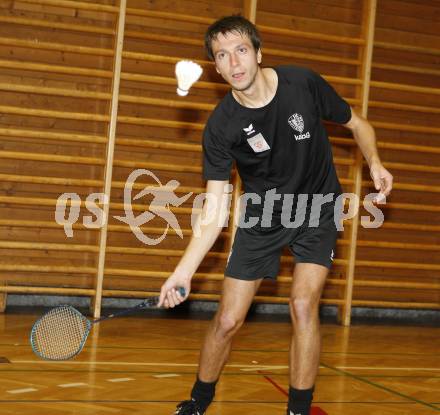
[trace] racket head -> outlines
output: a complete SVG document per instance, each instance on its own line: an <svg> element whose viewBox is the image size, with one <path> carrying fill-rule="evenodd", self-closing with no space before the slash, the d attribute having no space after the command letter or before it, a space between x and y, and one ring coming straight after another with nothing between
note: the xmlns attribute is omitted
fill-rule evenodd
<svg viewBox="0 0 440 415"><path fill-rule="evenodd" d="M42 359L60 361L70 359L80 353L83 348L92 326L92 323L81 313L73 307L69 305L62 305L50 310L39 318L33 325L30 335L30 342L33 352Z"/></svg>

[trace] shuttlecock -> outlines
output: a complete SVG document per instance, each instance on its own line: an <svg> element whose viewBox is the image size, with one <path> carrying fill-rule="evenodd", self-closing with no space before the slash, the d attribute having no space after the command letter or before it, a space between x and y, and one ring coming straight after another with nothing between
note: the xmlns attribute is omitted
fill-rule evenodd
<svg viewBox="0 0 440 415"><path fill-rule="evenodd" d="M187 60L182 60L177 63L175 69L176 76L178 85L177 91L178 95L183 96L187 95L191 86L199 79L203 71L202 67L198 64L194 62Z"/></svg>

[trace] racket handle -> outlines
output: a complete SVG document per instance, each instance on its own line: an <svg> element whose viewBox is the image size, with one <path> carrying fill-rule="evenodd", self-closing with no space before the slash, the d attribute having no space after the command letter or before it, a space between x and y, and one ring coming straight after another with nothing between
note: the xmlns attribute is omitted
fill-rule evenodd
<svg viewBox="0 0 440 415"><path fill-rule="evenodd" d="M177 287L177 290L182 297L185 297L186 293L185 289L182 287ZM159 301L159 296L158 296L152 301L154 301L154 305L158 305L157 304Z"/></svg>
<svg viewBox="0 0 440 415"><path fill-rule="evenodd" d="M159 296L157 296L148 298L141 303L133 307L123 310L114 313L91 321L92 324L94 324L111 318L124 315L129 314L137 310L146 308L150 307L154 307L158 304L159 300ZM181 296L185 297L186 293L185 289L182 287L178 287L177 289Z"/></svg>

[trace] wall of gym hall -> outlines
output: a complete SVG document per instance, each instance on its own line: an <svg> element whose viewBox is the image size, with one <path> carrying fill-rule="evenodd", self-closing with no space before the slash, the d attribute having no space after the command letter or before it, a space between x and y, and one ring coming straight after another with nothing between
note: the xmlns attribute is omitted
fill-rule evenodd
<svg viewBox="0 0 440 415"><path fill-rule="evenodd" d="M376 130L379 148L384 164L395 177L394 191L383 208L385 223L378 229L364 229L358 217L344 222L345 230L338 243L334 264L321 303L339 307L341 324L349 324L352 306L440 310L439 167L440 56L438 26L440 4L436 1L374 0L297 0L153 1L0 0L0 305L5 308L8 293L84 296L91 299L91 312L99 316L102 297L138 298L156 293L179 259L191 235L190 214L194 197L204 191L201 169L201 131L211 111L228 89L204 54L202 37L207 26L221 16L240 12L256 22L263 37L263 65L291 64L307 66L321 73L352 106L371 121ZM135 237L129 226L114 218L124 215L124 185L134 169L149 169L165 185L171 178L181 182L176 195L194 194L182 205L172 209L183 231L183 240L172 230L160 244L147 246ZM328 124L335 162L344 191L362 196L374 191L367 167L348 131L341 127ZM217 301L234 229L231 220L199 269L194 280L192 299ZM287 303L294 265L286 250L277 284L265 281L255 301L267 303ZM191 59L203 65L204 74L185 99L175 94L174 65L179 59ZM57 200L62 193L78 194L79 215L69 238L54 217ZM85 201L92 192L108 194L108 220L104 226L92 228L84 224L84 218L90 214ZM167 223L157 216L141 228L150 238L160 237ZM135 183L133 193L158 184L152 176L144 176ZM133 202L135 215L145 212L152 195ZM236 173L232 179L235 189L231 214L241 186Z"/></svg>

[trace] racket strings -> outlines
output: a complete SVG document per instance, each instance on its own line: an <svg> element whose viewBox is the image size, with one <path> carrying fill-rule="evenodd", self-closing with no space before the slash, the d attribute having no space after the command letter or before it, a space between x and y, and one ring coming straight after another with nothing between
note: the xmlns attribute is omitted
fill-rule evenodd
<svg viewBox="0 0 440 415"><path fill-rule="evenodd" d="M65 360L75 355L80 352L90 330L91 324L84 316L72 307L68 306L62 306L51 310L42 317L34 327L31 334L31 343L35 353L46 359L53 360Z"/></svg>

